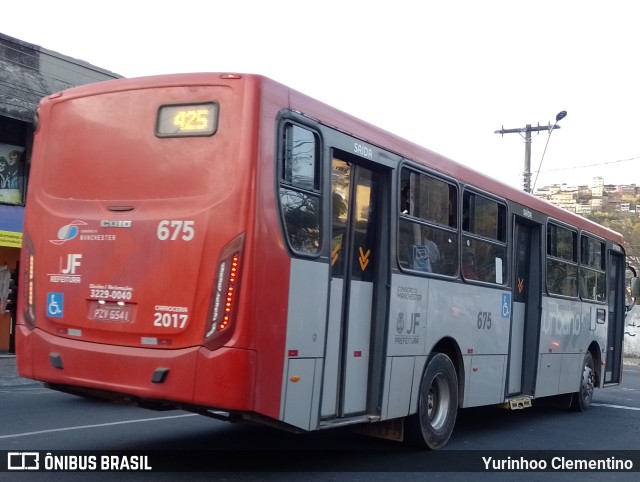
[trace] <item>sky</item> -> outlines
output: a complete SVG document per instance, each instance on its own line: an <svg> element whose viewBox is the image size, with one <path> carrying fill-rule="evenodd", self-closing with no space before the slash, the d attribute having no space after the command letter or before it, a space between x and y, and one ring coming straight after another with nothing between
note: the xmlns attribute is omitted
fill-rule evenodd
<svg viewBox="0 0 640 482"><path fill-rule="evenodd" d="M263 74L337 108L516 187L522 188L526 142L520 133L500 135L495 130L553 125L558 112L568 112L555 129L531 133L531 184L538 188L550 183L589 184L594 176L603 176L606 184L640 183L640 3L635 0L539 0L532 2L513 0L257 0L111 1L95 3L84 0L31 0L27 2L3 2L0 32L128 77L184 72L239 72Z"/></svg>

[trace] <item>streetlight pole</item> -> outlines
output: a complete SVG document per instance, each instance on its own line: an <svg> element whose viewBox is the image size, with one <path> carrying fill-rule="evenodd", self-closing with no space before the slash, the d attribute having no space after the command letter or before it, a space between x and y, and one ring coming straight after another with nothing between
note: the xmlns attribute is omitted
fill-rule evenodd
<svg viewBox="0 0 640 482"><path fill-rule="evenodd" d="M567 115L567 111L561 111L556 116L556 121L552 126L550 123L546 126L533 126L529 124L522 128L508 129L504 129L493 131L497 134L519 133L525 140L525 161L523 177L523 189L527 192L531 192L531 140L532 142L531 132L550 131L549 135L550 137L552 129L560 129L558 122Z"/></svg>

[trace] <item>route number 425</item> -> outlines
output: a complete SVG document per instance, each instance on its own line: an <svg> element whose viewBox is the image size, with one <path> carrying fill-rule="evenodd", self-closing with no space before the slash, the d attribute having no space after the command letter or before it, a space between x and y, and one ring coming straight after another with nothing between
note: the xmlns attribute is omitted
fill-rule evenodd
<svg viewBox="0 0 640 482"><path fill-rule="evenodd" d="M176 220L163 220L159 222L157 229L157 236L159 240L164 241L169 240L173 241L179 239L186 241L190 241L195 237L194 221Z"/></svg>

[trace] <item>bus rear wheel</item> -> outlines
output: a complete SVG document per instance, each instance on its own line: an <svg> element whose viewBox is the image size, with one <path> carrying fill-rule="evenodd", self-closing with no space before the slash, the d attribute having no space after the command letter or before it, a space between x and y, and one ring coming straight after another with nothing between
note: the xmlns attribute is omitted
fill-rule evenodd
<svg viewBox="0 0 640 482"><path fill-rule="evenodd" d="M591 405L596 384L596 376L594 367L593 358L590 352L587 352L584 358L579 389L578 392L573 393L572 402L572 408L577 411L581 412L587 410Z"/></svg>
<svg viewBox="0 0 640 482"><path fill-rule="evenodd" d="M407 418L406 422L407 436L407 441L434 450L443 447L449 439L453 431L457 414L458 400L458 383L455 368L449 357L442 353L436 353L430 357L422 377L419 394L417 413Z"/></svg>

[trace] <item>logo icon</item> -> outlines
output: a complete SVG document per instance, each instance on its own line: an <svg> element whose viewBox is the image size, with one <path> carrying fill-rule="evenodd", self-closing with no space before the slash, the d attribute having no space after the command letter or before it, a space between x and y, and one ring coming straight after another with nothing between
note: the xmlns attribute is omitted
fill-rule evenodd
<svg viewBox="0 0 640 482"><path fill-rule="evenodd" d="M39 470L39 452L8 452L7 457L8 470Z"/></svg>
<svg viewBox="0 0 640 482"><path fill-rule="evenodd" d="M101 220L100 225L101 227L112 228L131 228L132 226L132 221L128 220Z"/></svg>
<svg viewBox="0 0 640 482"><path fill-rule="evenodd" d="M502 318L509 318L511 314L511 294L509 293L502 293Z"/></svg>
<svg viewBox="0 0 640 482"><path fill-rule="evenodd" d="M53 240L49 240L52 244L59 245L63 244L77 237L79 233L79 229L78 226L85 226L88 224L86 222L78 220L74 220L69 224L63 226L58 230L57 235L57 239Z"/></svg>
<svg viewBox="0 0 640 482"><path fill-rule="evenodd" d="M62 293L49 292L47 295L47 316L55 318L60 318L63 316L64 308L64 294Z"/></svg>
<svg viewBox="0 0 640 482"><path fill-rule="evenodd" d="M404 313L399 311L396 326L397 334L401 335L404 330L405 326Z"/></svg>

